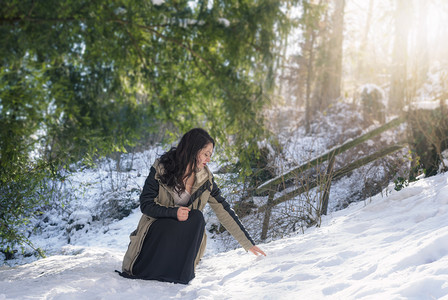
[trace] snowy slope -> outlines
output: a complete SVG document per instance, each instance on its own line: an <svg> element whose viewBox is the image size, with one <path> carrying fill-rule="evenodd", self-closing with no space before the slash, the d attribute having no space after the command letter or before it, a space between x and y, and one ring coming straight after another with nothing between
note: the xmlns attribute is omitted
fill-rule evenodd
<svg viewBox="0 0 448 300"><path fill-rule="evenodd" d="M124 279L112 271L120 268L122 257L126 248L129 229L134 227L140 215L137 210L127 218L113 224L105 234L99 233L86 237L84 246L68 246L64 248L65 255L54 256L17 267L1 267L0 272L0 299L224 299L448 299L448 173L418 181L398 192L394 191L387 196L377 195L368 201L354 204L325 218L320 228L310 228L303 234L298 234L263 245L262 249L268 253L268 257L256 257L240 249L218 254L207 254L198 267L195 279L188 285Z"/></svg>

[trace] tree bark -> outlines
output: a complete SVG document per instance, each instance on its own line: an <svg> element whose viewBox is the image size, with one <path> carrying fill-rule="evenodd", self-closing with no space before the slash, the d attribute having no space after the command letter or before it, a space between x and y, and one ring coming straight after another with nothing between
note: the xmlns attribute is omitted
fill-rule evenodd
<svg viewBox="0 0 448 300"><path fill-rule="evenodd" d="M320 99L320 109L322 110L329 106L328 105L341 96L341 87L342 65L342 56L343 34L343 24L344 16L345 0L335 0L335 9L331 20L332 29L327 49L327 59L325 63L322 87Z"/></svg>
<svg viewBox="0 0 448 300"><path fill-rule="evenodd" d="M311 114L312 115L310 99L311 94L312 84L314 57L314 51L315 33L313 27L308 31L310 31L309 38L306 44L308 52L307 69L306 91L305 108L305 129L307 134L310 133Z"/></svg>
<svg viewBox="0 0 448 300"><path fill-rule="evenodd" d="M358 69L358 75L362 80L366 78L366 75L364 69L365 68L366 50L368 42L368 37L370 29L372 15L373 13L373 8L374 0L370 0L369 2L369 6L367 14L366 24L365 25L363 37L361 43L359 52Z"/></svg>
<svg viewBox="0 0 448 300"><path fill-rule="evenodd" d="M419 13L418 20L417 43L416 47L417 51L417 83L419 87L426 79L429 66L428 47L428 42L427 35L428 29L427 22L428 2L425 0L418 0L418 15Z"/></svg>
<svg viewBox="0 0 448 300"><path fill-rule="evenodd" d="M410 18L408 18L411 2L406 0L397 0L397 5L395 13L395 36L392 60L390 89L389 100L389 110L393 113L401 113L402 110L405 104L407 77L407 57L408 47L407 47L410 24L409 23Z"/></svg>

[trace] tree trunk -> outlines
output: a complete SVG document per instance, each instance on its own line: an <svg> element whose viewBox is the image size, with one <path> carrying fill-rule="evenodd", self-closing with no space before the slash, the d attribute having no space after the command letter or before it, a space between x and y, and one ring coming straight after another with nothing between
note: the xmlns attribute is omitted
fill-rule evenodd
<svg viewBox="0 0 448 300"><path fill-rule="evenodd" d="M327 59L325 63L324 70L323 81L320 100L320 110L324 109L336 99L340 97L341 93L342 60L343 29L344 12L345 4L345 0L335 0L335 9L331 20L332 29L327 49Z"/></svg>
<svg viewBox="0 0 448 300"><path fill-rule="evenodd" d="M308 31L310 31L309 38L306 44L308 52L307 69L306 91L305 108L305 127L307 135L310 131L310 125L312 112L311 111L311 105L310 100L312 84L313 67L314 61L314 51L315 33L313 27Z"/></svg>
<svg viewBox="0 0 448 300"><path fill-rule="evenodd" d="M369 2L369 6L367 14L366 24L365 25L364 32L360 47L359 54L360 57L358 63L358 75L361 80L365 80L366 76L364 69L365 60L367 44L368 44L368 37L370 29L372 15L373 13L373 6L374 0L370 0Z"/></svg>
<svg viewBox="0 0 448 300"><path fill-rule="evenodd" d="M323 0L319 0L318 4L306 2L303 7L303 16L302 20L303 24L303 41L301 44L303 54L301 64L304 72L301 77L305 79L302 83L301 79L297 84L303 84L304 88L305 112L305 127L306 133L310 133L310 127L311 119L317 109L316 105L312 105L313 86L316 86L314 81L316 70L315 66L316 62L315 56L316 52L316 41L322 33L320 26L322 15L325 10L325 6L322 4ZM298 91L302 94L302 88Z"/></svg>
<svg viewBox="0 0 448 300"><path fill-rule="evenodd" d="M427 33L428 31L427 21L428 3L426 0L418 0L418 12L419 16L417 29L418 28L416 45L417 51L417 75L416 73L418 87L422 85L426 79L429 66L428 47Z"/></svg>
<svg viewBox="0 0 448 300"><path fill-rule="evenodd" d="M410 18L408 18L411 2L406 0L397 0L397 5L395 13L395 36L391 72L391 78L389 100L389 110L393 113L401 113L402 110L405 104L407 76L407 45L410 25L409 27Z"/></svg>

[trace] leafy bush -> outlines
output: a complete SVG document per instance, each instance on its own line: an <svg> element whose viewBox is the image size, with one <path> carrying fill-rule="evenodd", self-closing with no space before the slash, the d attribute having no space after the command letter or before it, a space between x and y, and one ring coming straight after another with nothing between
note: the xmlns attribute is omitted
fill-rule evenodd
<svg viewBox="0 0 448 300"><path fill-rule="evenodd" d="M28 238L32 229L26 227L32 218L41 213L40 208L48 203L48 194L46 184L49 174L44 170L39 170L38 168L27 172L5 172L5 169L1 173L0 202L1 209L0 214L0 252L2 252L8 257L12 257L18 246L24 251L26 246L31 247L39 256L44 256L43 252L39 249L35 249L33 245Z"/></svg>

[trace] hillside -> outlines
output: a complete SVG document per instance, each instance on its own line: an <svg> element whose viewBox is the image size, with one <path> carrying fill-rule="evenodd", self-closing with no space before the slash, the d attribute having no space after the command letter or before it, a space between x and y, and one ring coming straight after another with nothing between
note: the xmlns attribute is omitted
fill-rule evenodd
<svg viewBox="0 0 448 300"><path fill-rule="evenodd" d="M260 245L268 257L255 257L239 249L222 253L213 252L213 245L198 267L196 277L189 285L183 285L137 280L130 280L119 277L113 270L120 268L121 260L127 245L127 235L134 227L141 214L136 208L130 216L111 224L106 233L91 231L85 233L83 239L79 239L76 246L70 245L63 247L63 253L16 267L2 267L0 271L0 299L119 299L130 298L155 299L324 299L448 299L448 173L416 181L399 192L394 191L387 195L378 194L368 201L355 203L324 218L320 228L310 228L303 234L293 234L286 238Z"/></svg>

